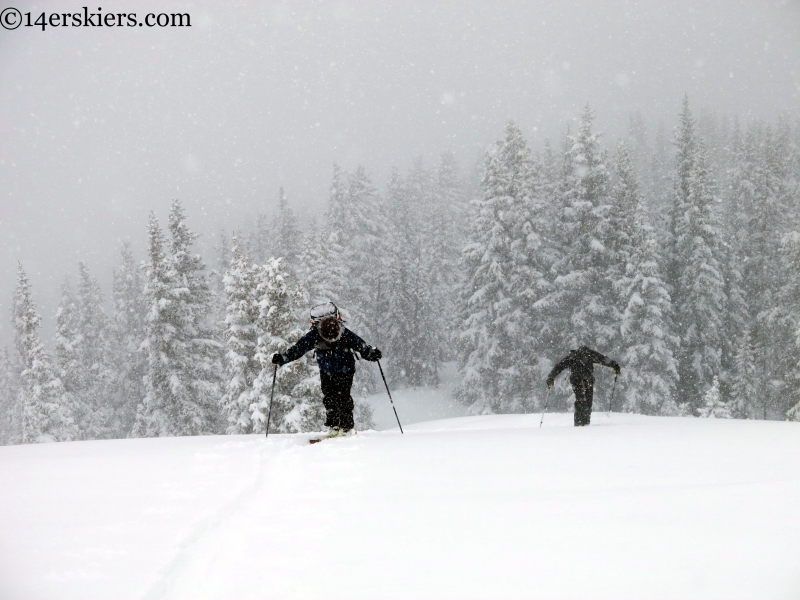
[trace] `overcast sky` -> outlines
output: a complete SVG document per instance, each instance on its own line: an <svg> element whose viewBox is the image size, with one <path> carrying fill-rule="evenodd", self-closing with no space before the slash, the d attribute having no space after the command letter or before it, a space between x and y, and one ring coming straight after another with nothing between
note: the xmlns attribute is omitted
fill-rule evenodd
<svg viewBox="0 0 800 600"><path fill-rule="evenodd" d="M98 3L104 13L188 12L191 28L64 28L0 30L0 344L11 342L9 311L17 260L26 266L49 337L64 274L75 276L77 260L84 259L110 295L110 276L122 239L131 239L139 259L144 259L147 213L153 209L164 223L170 199L183 199L192 226L209 242L218 229L238 227L259 210L271 211L281 184L294 208L304 216L323 210L333 161L350 170L362 162L381 185L393 164L404 168L418 154L433 162L443 150L453 150L463 166L469 169L486 146L501 135L505 121L513 117L537 148L544 136L555 137L589 100L608 144L625 132L630 112L640 109L653 126L660 118L671 127L685 91L695 108L772 119L784 110L800 116L800 2L767 0L702 2L698 0L498 2L185 3L128 1ZM21 12L79 12L85 2L12 2Z"/></svg>

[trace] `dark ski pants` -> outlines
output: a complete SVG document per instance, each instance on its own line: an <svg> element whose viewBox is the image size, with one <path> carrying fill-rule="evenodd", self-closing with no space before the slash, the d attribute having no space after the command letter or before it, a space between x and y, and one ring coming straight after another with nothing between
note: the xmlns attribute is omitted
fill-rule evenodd
<svg viewBox="0 0 800 600"><path fill-rule="evenodd" d="M573 384L573 390L575 394L574 423L575 426L584 426L590 424L591 413L593 401L593 382L589 380L583 380Z"/></svg>
<svg viewBox="0 0 800 600"><path fill-rule="evenodd" d="M350 393L353 381L354 373L344 374L328 374L321 371L320 374L323 397L323 404L326 410L326 417L325 426L339 428L343 430L350 430L354 428L354 420L353 416L354 402Z"/></svg>

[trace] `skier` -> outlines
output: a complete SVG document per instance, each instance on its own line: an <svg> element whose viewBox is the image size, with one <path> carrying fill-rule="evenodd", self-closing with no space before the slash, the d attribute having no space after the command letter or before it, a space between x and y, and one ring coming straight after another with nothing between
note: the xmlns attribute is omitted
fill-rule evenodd
<svg viewBox="0 0 800 600"><path fill-rule="evenodd" d="M586 346L582 346L578 350L573 350L553 367L547 379L547 387L553 387L555 378L565 369L570 368L570 380L575 394L574 425L579 426L589 425L590 421L593 398L594 375L592 370L595 362L614 369L616 375L619 376L621 372L620 365L615 361L610 359Z"/></svg>
<svg viewBox="0 0 800 600"><path fill-rule="evenodd" d="M325 426L331 428L330 438L345 435L355 427L353 415L354 403L350 393L355 372L354 352L358 352L365 360L378 361L382 356L381 351L368 345L358 336L344 326L341 314L335 304L329 302L313 307L310 312L311 320L311 330L282 354L278 353L273 355L272 362L279 366L296 360L314 348L319 367L324 406L326 410Z"/></svg>

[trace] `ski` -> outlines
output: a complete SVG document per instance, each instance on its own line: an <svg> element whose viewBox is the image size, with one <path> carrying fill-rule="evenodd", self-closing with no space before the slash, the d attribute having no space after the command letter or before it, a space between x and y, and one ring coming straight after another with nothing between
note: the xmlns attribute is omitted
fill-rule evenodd
<svg viewBox="0 0 800 600"><path fill-rule="evenodd" d="M314 444L318 443L327 439L332 439L349 437L352 435L356 435L359 433L356 431L352 431L352 433L343 433L333 434L325 436L318 438L313 438L309 439L309 444Z"/></svg>

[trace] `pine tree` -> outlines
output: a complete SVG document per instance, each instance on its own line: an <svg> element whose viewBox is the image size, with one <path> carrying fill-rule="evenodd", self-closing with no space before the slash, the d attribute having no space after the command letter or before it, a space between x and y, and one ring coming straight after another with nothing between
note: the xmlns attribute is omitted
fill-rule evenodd
<svg viewBox="0 0 800 600"><path fill-rule="evenodd" d="M314 221L303 236L303 242L298 261L298 278L307 296L307 302L312 306L326 302L333 302L339 306L341 291L345 289L346 271L342 261L342 250L335 236L318 229Z"/></svg>
<svg viewBox="0 0 800 600"><path fill-rule="evenodd" d="M187 228L181 204L175 200L170 210L169 227L171 235L170 256L164 253L164 237L153 214L149 221L149 261L146 268L145 296L150 307L146 322L146 333L143 345L148 357L148 368L145 378L146 396L138 408L134 435L148 437L156 436L195 435L214 432L222 427L217 401L220 396L221 348L210 322L210 297L201 257L190 252L190 244L198 237Z"/></svg>
<svg viewBox="0 0 800 600"><path fill-rule="evenodd" d="M675 180L672 207L670 215L670 239L668 273L675 310L676 333L680 339L680 348L678 352L678 398L696 409L704 390L710 386L712 375L721 371L724 334L723 312L726 303L721 234L713 193L714 183L707 165L705 149L697 134L687 97L684 97L680 125L675 142L677 149Z"/></svg>
<svg viewBox="0 0 800 600"><path fill-rule="evenodd" d="M660 259L653 229L648 222L646 208L638 186L631 159L624 144L620 142L617 153L609 247L615 256L609 275L623 311L620 323L620 346L618 350L624 368L619 394L624 398L626 410L648 414L663 412L670 414L675 412L673 397L677 370L674 354L678 341L671 333L671 304L668 292L660 274Z"/></svg>
<svg viewBox="0 0 800 600"><path fill-rule="evenodd" d="M779 372L785 373L786 384L781 391L790 407L785 413L790 419L800 421L800 307L800 279L797 275L800 270L800 219L798 219L795 230L785 235L782 247L782 272L793 274L781 288L778 305L769 317L775 331L785 332L777 341L783 350L778 356ZM763 418L767 419L769 408L775 409L777 407L768 407L765 402L763 409ZM778 418L784 416L777 413Z"/></svg>
<svg viewBox="0 0 800 600"><path fill-rule="evenodd" d="M440 332L435 329L435 316L431 291L432 265L432 248L424 242L430 238L429 232L432 180L418 159L404 182L395 169L390 181L387 199L390 225L388 239L392 251L388 259L387 295L388 303L384 321L387 348L391 357L391 373L395 382L416 387L438 384L438 353Z"/></svg>
<svg viewBox="0 0 800 600"><path fill-rule="evenodd" d="M639 181L649 171L652 154L648 138L648 129L641 111L637 110L633 114L629 115L629 125L628 132L630 152L632 156L632 162L635 168L636 176Z"/></svg>
<svg viewBox="0 0 800 600"><path fill-rule="evenodd" d="M362 337L379 348L383 343L384 323L388 305L388 298L386 281L387 271L386 221L378 192L363 167L359 166L355 172L348 175L346 183L342 181L343 173L335 166L326 228L332 247L342 248L338 258L344 269L344 288L336 290L341 302L339 306L351 327ZM377 383L371 370L362 369L357 372L354 387L362 394L374 389Z"/></svg>
<svg viewBox="0 0 800 600"><path fill-rule="evenodd" d="M537 305L550 292L545 275L548 249L543 229L543 204L540 193L538 169L518 128L511 121L506 128L506 137L487 152L480 199L473 202L470 241L464 251L466 279L462 293L462 335L463 353L460 368L465 378L455 393L475 413L528 411L536 402L531 387L545 360L541 352L543 341L535 328Z"/></svg>
<svg viewBox="0 0 800 600"><path fill-rule="evenodd" d="M734 228L730 236L734 254L738 260L734 281L740 284L741 291L737 298L745 306L739 311L727 311L737 318L741 311L744 323L729 333L728 340L740 339L748 329L754 345L754 357L757 361L757 372L770 379L779 379L781 375L773 369L779 362L775 340L784 336L783 332L773 328L768 317L776 304L782 280L775 266L780 264L780 241L786 230L785 221L789 209L781 191L783 168L776 156L779 152L769 126L763 128L751 124L748 128L743 145L735 157L736 162L732 171L732 189L731 208L735 211ZM767 398L775 393L774 388L762 389L762 401L769 405L779 403L779 397Z"/></svg>
<svg viewBox="0 0 800 600"><path fill-rule="evenodd" d="M289 205L283 188L280 187L278 197L278 207L273 226L274 235L273 240L273 255L284 258L284 267L290 270L294 270L300 250L301 235L297 223L297 219Z"/></svg>
<svg viewBox="0 0 800 600"><path fill-rule="evenodd" d="M257 287L258 305L258 336L256 359L262 367L253 384L255 393L247 425L250 431L261 433L265 431L269 411L273 376L276 380L269 431L289 433L301 431L320 431L324 426L324 412L317 368L307 355L276 370L270 359L275 353L284 352L306 332L298 327L297 304L303 293L288 281L288 274L283 266L283 258L271 259L262 269Z"/></svg>
<svg viewBox="0 0 800 600"><path fill-rule="evenodd" d="M262 264L266 262L270 256L273 245L273 232L270 226L268 216L263 213L259 213L256 217L254 225L248 235L239 238L239 242L240 246L247 256L257 264ZM225 270L230 261L230 257L228 257L221 272Z"/></svg>
<svg viewBox="0 0 800 600"><path fill-rule="evenodd" d="M146 354L139 349L144 340L147 314L147 307L140 267L136 263L130 248L130 242L124 242L121 248L121 265L113 271L113 288L112 292L113 310L110 332L116 369L114 401L116 418L114 435L125 438L131 431L134 425L137 406L146 393L143 379L147 370Z"/></svg>
<svg viewBox="0 0 800 600"><path fill-rule="evenodd" d="M726 403L722 401L719 386L719 382L718 377L714 376L711 387L706 392L704 396L704 406L698 409L699 416L706 418L723 418L728 419L732 418L729 408Z"/></svg>
<svg viewBox="0 0 800 600"><path fill-rule="evenodd" d="M227 433L249 433L252 429L250 408L255 396L253 385L262 368L256 357L258 337L258 324L259 310L257 292L258 278L261 271L254 265L250 264L234 236L233 241L233 257L224 278L227 307L225 338L228 349L226 356L227 362L227 389L221 400L222 411L227 420Z"/></svg>
<svg viewBox="0 0 800 600"><path fill-rule="evenodd" d="M3 348L0 354L0 445L20 444L22 440L22 407L20 403L20 396L21 392L18 367L12 360L7 348Z"/></svg>
<svg viewBox="0 0 800 600"><path fill-rule="evenodd" d="M430 245L430 289L429 296L432 309L434 322L432 326L440 335L436 352L442 360L451 360L457 355L455 345L457 333L457 321L454 317L458 312L458 298L455 291L463 286L460 264L463 241L467 232L466 214L467 210L463 183L459 180L455 159L451 153L446 153L441 156L433 192L432 213L426 221L426 237L422 239Z"/></svg>
<svg viewBox="0 0 800 600"><path fill-rule="evenodd" d="M761 392L761 387L762 376L758 373L756 359L750 331L745 331L738 342L734 359L731 398L731 411L737 418L751 418L755 416L754 411L757 407L757 399L767 399Z"/></svg>
<svg viewBox="0 0 800 600"><path fill-rule="evenodd" d="M565 176L562 184L563 206L560 225L564 246L564 255L558 267L557 285L561 307L567 317L563 325L565 346L575 348L585 344L595 348L608 348L616 342L620 314L613 299L613 292L605 275L611 264L613 252L604 244L609 234L610 182L605 153L599 149L599 135L592 132L594 116L588 105L584 109L577 137L570 137L571 146L566 155Z"/></svg>
<svg viewBox="0 0 800 600"><path fill-rule="evenodd" d="M328 217L328 227L342 249L341 258L346 269L347 286L343 294L342 301L348 311L352 323L362 336L379 342L383 319L386 310L385 267L386 248L384 242L386 228L382 213L379 194L363 167L359 166L356 171L348 176L348 180L343 190L339 172L335 171Z"/></svg>
<svg viewBox="0 0 800 600"><path fill-rule="evenodd" d="M62 293L56 315L56 333L54 341L54 355L57 374L63 386L65 396L74 407L73 417L82 437L87 436L86 422L90 417L90 410L83 400L83 393L87 386L88 374L84 371L79 349L83 341L79 326L80 320L78 301L67 277L62 286Z"/></svg>
<svg viewBox="0 0 800 600"><path fill-rule="evenodd" d="M81 425L84 437L89 440L108 437L119 429L111 398L115 384L115 375L111 366L108 319L103 305L104 298L98 282L91 276L85 263L80 260L77 292L78 308L78 330L81 341L77 348L84 381L80 402L86 408Z"/></svg>
<svg viewBox="0 0 800 600"><path fill-rule="evenodd" d="M32 297L30 285L21 264L18 268L17 286L12 307L13 323L15 331L15 342L20 363L23 367L21 396L22 416L22 443L57 441L70 441L79 438L79 431L73 419L74 408L53 368L41 342L38 331L41 325L41 318L37 313Z"/></svg>

